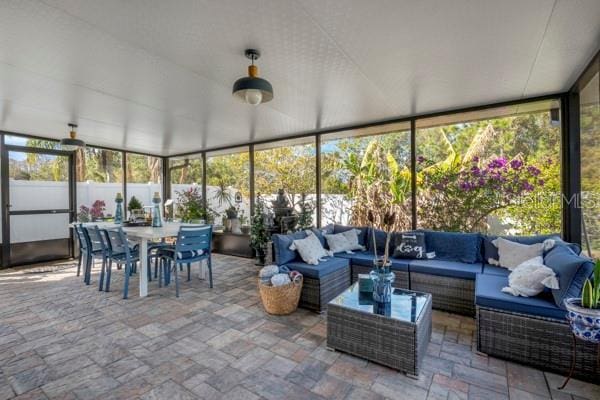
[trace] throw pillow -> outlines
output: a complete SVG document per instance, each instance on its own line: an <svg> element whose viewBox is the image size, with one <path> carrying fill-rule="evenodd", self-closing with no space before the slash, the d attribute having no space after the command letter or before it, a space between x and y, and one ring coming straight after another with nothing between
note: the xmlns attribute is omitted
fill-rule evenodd
<svg viewBox="0 0 600 400"><path fill-rule="evenodd" d="M537 243L541 243L548 239L554 239L557 243L561 240L559 234L544 234L546 235L522 236L505 236L483 235L483 254L485 263L491 258L497 260L499 259L498 253L498 249L492 242L499 237L508 240L522 244L529 245Z"/></svg>
<svg viewBox="0 0 600 400"><path fill-rule="evenodd" d="M352 230L358 230L358 240L361 245L364 246L366 245L367 236L369 229L368 227L357 227L345 225L335 224L333 226L333 232L324 232L330 234L331 233L336 234L341 233Z"/></svg>
<svg viewBox="0 0 600 400"><path fill-rule="evenodd" d="M354 250L364 250L363 246L359 244L358 235L362 232L356 228L351 230L342 232L343 233L331 234L324 234L329 248L331 252L336 253L345 252L350 253Z"/></svg>
<svg viewBox="0 0 600 400"><path fill-rule="evenodd" d="M326 257L331 255L331 253L325 250L321 244L321 243L315 234L310 231L306 238L294 240L288 249L298 251L299 254L303 261L309 264L314 265L318 265L322 258Z"/></svg>
<svg viewBox="0 0 600 400"><path fill-rule="evenodd" d="M559 283L553 270L544 265L542 256L538 256L519 264L510 274L508 278L509 286L502 289L502 292L510 294L514 296L530 297L535 296L542 292L546 286L551 289L559 289Z"/></svg>
<svg viewBox="0 0 600 400"><path fill-rule="evenodd" d="M427 258L426 254L425 239L425 234L422 232L410 232L408 233L400 233L396 235L395 246L393 256L395 258L400 258L423 259Z"/></svg>
<svg viewBox="0 0 600 400"><path fill-rule="evenodd" d="M547 253L544 258L544 263L554 271L558 277L559 281L559 288L551 291L556 305L564 309L565 307L563 301L568 298L573 297L580 297L584 282L588 278L592 275L594 264L591 259L578 255L568 246L560 243Z"/></svg>
<svg viewBox="0 0 600 400"><path fill-rule="evenodd" d="M551 249L556 242L552 239L548 239L541 243L539 243L528 245L517 243L500 237L491 242L498 248L499 259L497 260L490 258L488 261L489 264L499 266L513 270L522 263L535 257L543 256L544 251Z"/></svg>

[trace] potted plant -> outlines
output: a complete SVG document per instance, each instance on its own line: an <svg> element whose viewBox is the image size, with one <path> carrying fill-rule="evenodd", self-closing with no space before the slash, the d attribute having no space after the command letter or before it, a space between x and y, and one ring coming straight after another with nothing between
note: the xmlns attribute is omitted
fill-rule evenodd
<svg viewBox="0 0 600 400"><path fill-rule="evenodd" d="M313 218L314 204L310 201L306 199L307 195L304 193L302 193L299 203L299 209L297 226L299 230L305 230L311 228L313 225Z"/></svg>
<svg viewBox="0 0 600 400"><path fill-rule="evenodd" d="M245 212L244 210L240 210L239 219L242 233L247 235L248 234L250 233L250 225L248 225L248 218L249 217L245 216Z"/></svg>
<svg viewBox="0 0 600 400"><path fill-rule="evenodd" d="M203 220L207 223L212 223L214 220L214 212L210 209L205 207L201 193L197 187L192 187L191 189L176 192L177 196L177 202L176 217L180 219L184 222L189 222Z"/></svg>
<svg viewBox="0 0 600 400"><path fill-rule="evenodd" d="M257 265L265 265L266 259L267 248L270 237L269 236L269 231L265 223L266 218L264 202L260 194L257 197L254 207L254 212L252 216L251 233L250 245L255 252L257 259Z"/></svg>
<svg viewBox="0 0 600 400"><path fill-rule="evenodd" d="M587 279L584 284L581 296L581 298L570 298L564 301L568 312L567 315L573 334L583 340L594 343L600 343L600 261L597 261L593 273L593 280Z"/></svg>
<svg viewBox="0 0 600 400"><path fill-rule="evenodd" d="M134 211L135 210L139 210L143 209L143 206L141 202L134 196L132 196L128 204L128 206L127 208L130 213Z"/></svg>
<svg viewBox="0 0 600 400"><path fill-rule="evenodd" d="M90 217L90 208L84 205L81 205L80 208L79 212L77 216L77 220L82 223L90 222L91 218Z"/></svg>
<svg viewBox="0 0 600 400"><path fill-rule="evenodd" d="M91 209L90 210L90 214L92 221L102 221L104 217L104 213L106 205L104 201L102 200L96 200L92 205Z"/></svg>

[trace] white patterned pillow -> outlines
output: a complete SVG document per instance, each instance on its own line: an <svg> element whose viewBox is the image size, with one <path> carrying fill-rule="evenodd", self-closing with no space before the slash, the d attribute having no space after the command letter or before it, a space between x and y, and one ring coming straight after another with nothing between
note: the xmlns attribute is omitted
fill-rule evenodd
<svg viewBox="0 0 600 400"><path fill-rule="evenodd" d="M321 260L325 257L332 255L331 252L324 249L320 241L313 232L309 232L307 238L294 240L288 249L297 251L304 262L313 265L318 265Z"/></svg>
<svg viewBox="0 0 600 400"><path fill-rule="evenodd" d="M530 297L535 296L542 292L546 286L551 289L559 289L559 284L555 272L550 268L544 265L542 256L538 256L524 262L515 268L510 274L508 278L509 286L502 289L502 292L510 294L514 296Z"/></svg>
<svg viewBox="0 0 600 400"><path fill-rule="evenodd" d="M499 237L491 242L498 248L499 260L491 259L487 260L489 264L500 266L508 269L512 271L521 264L535 257L543 256L544 252L550 249L554 246L555 242L553 239L548 239L541 243L539 243L528 245L515 242Z"/></svg>
<svg viewBox="0 0 600 400"><path fill-rule="evenodd" d="M346 252L347 253L352 253L353 250L365 250L364 246L360 245L358 239L358 235L361 231L357 229L350 229L350 230L336 234L324 234L325 239L326 238L329 249L334 253Z"/></svg>

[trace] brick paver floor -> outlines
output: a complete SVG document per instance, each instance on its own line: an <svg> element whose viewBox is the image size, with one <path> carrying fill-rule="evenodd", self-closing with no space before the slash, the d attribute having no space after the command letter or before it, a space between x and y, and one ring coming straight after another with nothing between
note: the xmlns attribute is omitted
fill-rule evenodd
<svg viewBox="0 0 600 400"><path fill-rule="evenodd" d="M129 300L121 299L122 271L114 272L111 293L97 291L98 271L94 270L93 285L86 287L76 275L72 263L59 265L54 268L21 268L0 272L0 399L133 399L288 399L550 399L600 399L600 386L574 381L562 393L556 390L563 377L519 365L479 355L474 352L474 319L434 311L433 334L420 378L416 381L392 370L342 353L328 351L325 346L326 317L302 310L285 317L268 316L262 309L256 288L257 268L250 259L214 255L215 286L212 290L196 276L189 282L183 282L180 299L176 298L174 287L159 288L153 280L147 298L137 298L137 277L133 276Z"/></svg>

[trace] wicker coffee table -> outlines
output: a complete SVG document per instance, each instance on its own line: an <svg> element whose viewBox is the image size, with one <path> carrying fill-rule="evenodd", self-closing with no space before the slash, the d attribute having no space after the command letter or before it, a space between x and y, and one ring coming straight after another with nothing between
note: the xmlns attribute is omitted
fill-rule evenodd
<svg viewBox="0 0 600 400"><path fill-rule="evenodd" d="M352 354L403 372L412 377L417 377L431 336L432 322L432 298L431 294L400 289L394 289L390 307L381 311L383 315L374 313L372 293L359 293L358 284L354 284L328 304L327 317L327 348Z"/></svg>

